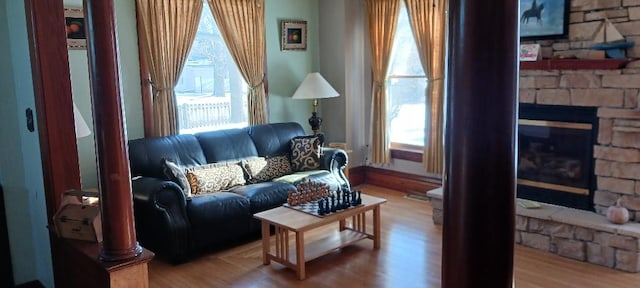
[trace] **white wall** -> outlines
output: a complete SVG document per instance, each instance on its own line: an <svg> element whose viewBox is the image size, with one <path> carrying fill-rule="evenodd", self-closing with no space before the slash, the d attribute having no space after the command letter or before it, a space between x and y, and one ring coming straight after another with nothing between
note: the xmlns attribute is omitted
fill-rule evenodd
<svg viewBox="0 0 640 288"><path fill-rule="evenodd" d="M345 50L346 42L350 40L346 38L346 19L345 15L346 11L345 7L349 1L339 0L325 0L320 2L319 8L320 22L320 60L320 72L340 95L339 97L320 100L320 107L319 114L323 119L321 130L325 135L327 142L346 142L346 135L345 131L347 124L345 120L346 108L347 99L351 96L346 94L345 76L346 72Z"/></svg>
<svg viewBox="0 0 640 288"><path fill-rule="evenodd" d="M337 98L325 99L321 101L322 107L321 113L325 120L323 127L328 142L346 142L352 152L349 156L349 166L353 167L366 165L366 147L368 131L365 118L368 113L367 95L369 95L369 85L365 84L370 77L369 58L366 49L365 26L366 20L363 8L364 2L360 0L329 0L320 2L320 20L321 26L320 41L321 45L320 54L321 61L320 68L321 72L341 95Z"/></svg>
<svg viewBox="0 0 640 288"><path fill-rule="evenodd" d="M265 20L267 60L267 70L269 101L268 105L269 113L269 122L286 122L291 121L300 123L311 134L307 119L311 116L312 106L311 100L294 100L290 98L306 75L311 72L317 72L319 59L318 54L319 45L318 38L319 29L318 20L318 0L301 1L297 0L266 0ZM307 20L307 49L303 51L293 50L280 51L281 37L281 20Z"/></svg>

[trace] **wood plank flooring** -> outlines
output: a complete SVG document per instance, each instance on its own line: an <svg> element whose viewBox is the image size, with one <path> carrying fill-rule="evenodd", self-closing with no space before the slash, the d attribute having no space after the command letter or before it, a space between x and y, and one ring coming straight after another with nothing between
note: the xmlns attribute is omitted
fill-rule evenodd
<svg viewBox="0 0 640 288"><path fill-rule="evenodd" d="M364 192L376 196L385 198L389 201L382 206L382 246L380 250L372 250L372 241L365 240L307 263L307 279L300 281L292 270L273 262L269 265L262 265L261 244L258 240L226 250L204 255L187 263L174 266L158 258L151 261L149 267L150 287L341 287L440 287L441 228L434 225L431 219L431 207L428 202L405 198L405 193L369 185L359 186ZM517 288L582 287L640 287L640 273L627 273L565 258L516 245L515 258L515 280ZM331 229L337 229L337 224L308 233L305 237L317 237ZM487 265L491 265L491 260L487 258Z"/></svg>

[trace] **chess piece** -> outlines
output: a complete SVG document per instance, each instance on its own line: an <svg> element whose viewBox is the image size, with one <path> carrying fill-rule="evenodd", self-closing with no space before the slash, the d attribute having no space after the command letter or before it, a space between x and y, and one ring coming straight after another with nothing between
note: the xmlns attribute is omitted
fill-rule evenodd
<svg viewBox="0 0 640 288"><path fill-rule="evenodd" d="M349 208L351 205L351 196L350 198L351 194L347 191L344 192L345 198L345 209Z"/></svg>
<svg viewBox="0 0 640 288"><path fill-rule="evenodd" d="M325 208L326 214L327 214L331 213L331 209L329 201L329 198L327 197L323 198L326 200L325 203Z"/></svg>
<svg viewBox="0 0 640 288"><path fill-rule="evenodd" d="M351 206L355 206L360 205L357 202L357 198L356 191L351 191L350 196L351 194Z"/></svg>
<svg viewBox="0 0 640 288"><path fill-rule="evenodd" d="M348 195L345 191L343 194L342 205L342 209L347 209L349 206L348 199Z"/></svg>
<svg viewBox="0 0 640 288"><path fill-rule="evenodd" d="M293 190L289 190L288 192L287 203L288 205L292 205L293 193L294 193Z"/></svg>
<svg viewBox="0 0 640 288"><path fill-rule="evenodd" d="M312 193L311 190L306 190L304 196L304 202L310 202L311 200Z"/></svg>
<svg viewBox="0 0 640 288"><path fill-rule="evenodd" d="M319 199L317 203L318 203L318 208L317 213L322 216L326 214L325 207L325 200L323 199Z"/></svg>
<svg viewBox="0 0 640 288"><path fill-rule="evenodd" d="M293 206L297 206L299 205L301 201L301 197L300 193L295 193L294 195L293 202Z"/></svg>
<svg viewBox="0 0 640 288"><path fill-rule="evenodd" d="M331 212L333 213L337 211L337 206L336 199L335 195L331 195Z"/></svg>

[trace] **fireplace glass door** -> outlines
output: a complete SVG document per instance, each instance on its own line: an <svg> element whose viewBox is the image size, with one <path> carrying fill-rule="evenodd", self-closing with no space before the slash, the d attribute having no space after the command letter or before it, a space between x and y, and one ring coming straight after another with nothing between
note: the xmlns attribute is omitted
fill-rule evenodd
<svg viewBox="0 0 640 288"><path fill-rule="evenodd" d="M594 125L591 121L569 121L570 119L562 120L562 113L545 117L527 117L521 113L519 122L518 143L519 152L517 169L518 197L559 205L588 210L592 210L593 149Z"/></svg>

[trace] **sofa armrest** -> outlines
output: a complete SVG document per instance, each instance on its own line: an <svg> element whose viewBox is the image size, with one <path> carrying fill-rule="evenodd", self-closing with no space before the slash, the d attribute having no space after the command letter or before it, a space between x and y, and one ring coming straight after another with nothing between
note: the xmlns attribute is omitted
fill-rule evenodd
<svg viewBox="0 0 640 288"><path fill-rule="evenodd" d="M145 247L157 253L166 256L171 262L183 262L188 255L190 244L189 240L190 226L186 210L187 200L181 188L173 182L151 177L142 177L132 181L132 187L136 230L138 239Z"/></svg>
<svg viewBox="0 0 640 288"><path fill-rule="evenodd" d="M347 168L348 161L348 157L347 153L343 150L338 148L323 148L323 150L320 169L328 170L340 181L342 188L350 189L350 185L348 180L344 174L343 169Z"/></svg>

